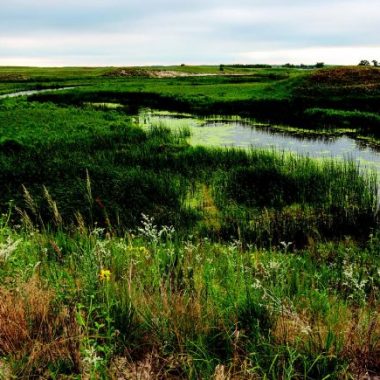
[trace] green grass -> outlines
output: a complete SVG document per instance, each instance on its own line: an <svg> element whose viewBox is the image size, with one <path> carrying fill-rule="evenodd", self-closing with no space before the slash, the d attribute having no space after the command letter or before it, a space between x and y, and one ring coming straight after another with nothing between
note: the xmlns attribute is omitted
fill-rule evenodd
<svg viewBox="0 0 380 380"><path fill-rule="evenodd" d="M305 116L311 120L311 126L319 126L323 128L357 128L363 131L369 132L376 136L379 136L380 122L380 116L378 113L368 112L361 112L356 110L352 111L320 108L313 108L305 110Z"/></svg>
<svg viewBox="0 0 380 380"><path fill-rule="evenodd" d="M153 216L161 223L171 223L184 233L209 234L219 239L228 239L232 236L262 245L276 244L287 238L302 246L310 238L339 237L345 235L367 236L376 225L377 187L376 177L362 174L354 163L327 161L319 163L310 159L268 151L255 150L247 151L204 148L189 146L186 141L188 131L176 132L160 127L144 130L133 126L130 118L121 111L68 107L11 100L0 109L0 121L4 126L0 144L0 179L5 185L0 190L1 207L6 211L10 201L22 210L26 208L24 186L35 199L36 207L31 216L36 221L48 223L52 213L45 205L43 186L47 186L63 217L64 225L69 226L75 219L76 212L80 212L87 223L98 223L120 231L134 226L143 212ZM207 207L189 207L187 200L196 196L195 189L205 186L217 210L214 216L218 221L217 226L207 226ZM87 175L91 181L93 198L89 201L86 186Z"/></svg>
<svg viewBox="0 0 380 380"><path fill-rule="evenodd" d="M269 117L269 109L271 109L273 118L291 103L292 92L294 88L307 73L292 73L282 69L277 69L277 73L256 70L256 74L240 76L226 75L200 77L168 78L115 78L109 77L97 80L71 92L62 92L58 94L45 94L35 95L34 99L42 101L52 101L60 103L79 104L86 101L91 102L114 101L133 106L153 106L157 108L186 111L200 113L219 113L223 114L234 113L256 114L260 116Z"/></svg>
<svg viewBox="0 0 380 380"><path fill-rule="evenodd" d="M222 73L217 66L184 66L163 66L128 68L24 68L6 67L0 68L0 94L25 89L71 86L81 86L73 91L34 95L34 99L41 101L52 101L62 104L73 104L80 105L86 102L113 102L122 103L134 108L144 106L203 114L235 114L252 116L264 121L269 121L301 127L318 128L328 123L334 126L349 125L357 130L356 135L375 135L378 128L379 102L378 70L374 68L340 67L304 70L285 68L240 68L226 65ZM161 78L155 77L164 72L203 76ZM316 112L311 109L329 109L330 118L326 118L327 113ZM343 116L342 112L358 112L356 116ZM130 72L129 76L123 76L123 71Z"/></svg>
<svg viewBox="0 0 380 380"><path fill-rule="evenodd" d="M245 247L237 240L222 245L192 238L182 240L169 228L157 225L149 218L144 218L139 228L121 238L109 236L101 229L88 230L83 224L78 224L71 234L38 232L30 225L23 225L19 231L11 230L4 219L0 230L2 301L0 312L9 324L0 323L2 368L17 377L33 377L42 372L53 379L66 373L72 378L84 376L105 378L130 373L142 374L146 364L154 375L160 378L210 378L219 372L244 378L291 379L351 378L377 369L380 332L378 328L378 290L380 285L378 252L379 240L375 235L361 248L349 240L343 243L315 244L304 250L295 250L290 243L277 250L261 250ZM48 323L54 323L54 329L48 329ZM16 321L19 327L11 328Z"/></svg>
<svg viewBox="0 0 380 380"><path fill-rule="evenodd" d="M320 72L283 69L224 69L250 74L169 78L109 76L116 68L0 68L0 92L41 87L80 85L77 89L22 98L0 99L0 328L0 378L87 378L94 379L144 377L148 371L151 377L166 379L234 378L261 379L350 379L379 372L379 258L378 179L350 161L317 160L274 151L195 147L188 144L189 129L168 129L159 123L138 128L132 117L138 107L149 105L177 111L258 113L265 119L272 109L274 119L284 113L318 122L351 124L360 133L374 134L371 120L377 121L377 112L370 101L364 108L348 109L351 98L364 104L370 95L375 100L377 88L357 89L347 96L335 79L347 81L345 72ZM219 67L153 67L148 69L216 74ZM121 108L107 107L112 103L121 103Z"/></svg>

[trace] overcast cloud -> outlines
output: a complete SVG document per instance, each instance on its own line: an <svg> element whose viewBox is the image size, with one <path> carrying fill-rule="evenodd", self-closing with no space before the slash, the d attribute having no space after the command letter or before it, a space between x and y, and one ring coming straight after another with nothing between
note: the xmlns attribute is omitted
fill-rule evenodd
<svg viewBox="0 0 380 380"><path fill-rule="evenodd" d="M288 62L311 64L321 60L327 63L356 64L362 59L380 59L380 0L353 1L331 0L264 0L139 0L0 0L0 65L39 65L43 66L66 65L123 65L221 63L266 63L279 64Z"/></svg>

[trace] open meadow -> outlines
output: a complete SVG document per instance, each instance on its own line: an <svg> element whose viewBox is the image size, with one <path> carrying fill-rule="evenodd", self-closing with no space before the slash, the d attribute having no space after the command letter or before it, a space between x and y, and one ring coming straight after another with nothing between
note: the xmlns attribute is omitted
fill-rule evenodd
<svg viewBox="0 0 380 380"><path fill-rule="evenodd" d="M364 379L369 375L380 375L380 234L379 215L380 147L380 68L367 67L330 67L319 69L283 67L257 67L240 65L182 66L73 68L0 67L0 379L23 379Z"/></svg>

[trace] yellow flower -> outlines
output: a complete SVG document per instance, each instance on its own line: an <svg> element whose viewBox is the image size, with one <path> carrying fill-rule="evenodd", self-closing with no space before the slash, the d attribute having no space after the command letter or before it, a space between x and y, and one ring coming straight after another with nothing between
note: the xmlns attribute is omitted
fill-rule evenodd
<svg viewBox="0 0 380 380"><path fill-rule="evenodd" d="M101 269L100 273L99 274L99 279L102 281L109 281L110 279L111 274L110 270L106 269Z"/></svg>
<svg viewBox="0 0 380 380"><path fill-rule="evenodd" d="M149 254L149 252L147 248L143 246L142 246L138 248L140 252L140 253L145 255Z"/></svg>

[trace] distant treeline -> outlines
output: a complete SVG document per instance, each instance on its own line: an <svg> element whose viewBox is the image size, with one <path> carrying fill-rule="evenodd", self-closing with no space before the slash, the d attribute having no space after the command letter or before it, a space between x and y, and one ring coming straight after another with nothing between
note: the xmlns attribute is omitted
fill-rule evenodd
<svg viewBox="0 0 380 380"><path fill-rule="evenodd" d="M291 68L310 69L318 68L322 68L324 67L324 63L322 62L318 62L314 65L303 65L305 64L296 65L288 63L282 65L282 67Z"/></svg>

